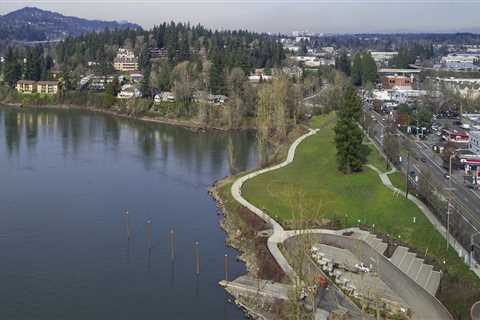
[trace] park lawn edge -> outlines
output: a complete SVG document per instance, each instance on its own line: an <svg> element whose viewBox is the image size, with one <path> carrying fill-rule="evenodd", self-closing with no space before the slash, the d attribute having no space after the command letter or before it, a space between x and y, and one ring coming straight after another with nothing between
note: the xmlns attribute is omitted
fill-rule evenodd
<svg viewBox="0 0 480 320"><path fill-rule="evenodd" d="M405 225L405 221L392 222L403 224L401 229L413 229L418 228L417 233L425 233L419 237L407 235L401 238L402 232L396 233L391 231L389 226L383 228L381 224L377 224L375 233L390 237L397 233L399 238L395 237L394 241L407 246L417 253L420 258L425 257L428 263L432 263L437 270L441 270L444 274L437 296L452 313L458 318L466 318L469 313L469 306L480 298L480 279L469 269L452 248L447 251L444 247L444 239L413 202L403 198L398 200L406 202L400 208L417 217L417 226ZM330 134L324 130L331 130L333 126L330 125L305 141L298 147L296 156L292 164L281 169L261 175L246 182L242 191L246 199L269 214L281 224L288 227L290 219L283 214L280 203L289 197L279 191L278 185L286 186L290 184L300 188L303 180L308 180L308 175L275 180L280 175L284 174L293 168L298 164L298 153L302 158L302 153L311 154L313 150L305 150L311 143L320 137ZM335 219L335 224L338 228L342 228L363 225L364 221L357 222L357 217L341 216L337 213L332 216L326 215L321 218ZM372 170L365 167L363 173L359 173L359 177L366 176L371 180L375 177L372 187L385 189L382 193L390 193L389 189L381 183L380 177ZM371 147L372 153L378 153L369 155L368 159L378 165L386 162L380 161L381 155L375 148ZM398 173L393 176L392 183L401 189L405 189L401 185L402 175ZM462 293L452 294L451 288L459 289L464 288L464 294L471 294L465 298L469 301L462 301ZM308 164L302 164L297 165L308 169ZM261 197L271 197L266 201L262 201ZM304 227L318 227L318 225L308 225ZM338 179L349 179L340 175ZM356 203L358 207L363 203ZM292 212L290 218L295 216ZM388 207L383 210L389 211ZM256 183L260 184L255 187Z"/></svg>

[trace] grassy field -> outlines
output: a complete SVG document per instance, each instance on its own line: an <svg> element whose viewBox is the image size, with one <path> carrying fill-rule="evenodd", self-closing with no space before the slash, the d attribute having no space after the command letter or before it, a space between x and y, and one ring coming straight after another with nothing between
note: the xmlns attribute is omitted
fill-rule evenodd
<svg viewBox="0 0 480 320"><path fill-rule="evenodd" d="M405 176L399 172L398 171L394 173L389 175L389 177L393 185L399 189L403 191L405 191Z"/></svg>
<svg viewBox="0 0 480 320"><path fill-rule="evenodd" d="M375 231L382 233L406 243L421 254L427 252L451 277L480 288L480 281L457 256L452 249L447 251L444 238L439 234L414 204L402 197L394 197L393 193L383 185L377 174L366 166L361 174L345 175L338 172L336 166L333 124L327 120L332 116L324 116L312 120L316 127L328 123L319 133L305 140L298 148L294 162L285 168L265 174L248 181L243 188L243 195L259 208L263 208L285 226L293 220L305 219L312 222L326 219L339 221L342 227L356 226L360 223L369 226L375 225ZM454 299L444 302L451 311L458 316L467 314L468 310L467 301L459 302ZM367 159L374 165L379 166L381 170L385 169L384 162L372 145L372 152ZM401 176L392 178L397 183ZM412 223L415 216L417 223ZM475 297L469 297L469 301Z"/></svg>

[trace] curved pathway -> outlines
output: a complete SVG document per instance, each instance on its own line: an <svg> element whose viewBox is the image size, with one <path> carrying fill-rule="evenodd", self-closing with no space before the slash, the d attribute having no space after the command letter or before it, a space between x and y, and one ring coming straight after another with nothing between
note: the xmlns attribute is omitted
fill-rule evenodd
<svg viewBox="0 0 480 320"><path fill-rule="evenodd" d="M278 264L288 277L293 280L299 279L297 275L281 251L279 245L289 238L307 233L320 234L338 234L338 231L326 230L319 229L286 231L279 223L270 216L243 198L241 190L244 183L248 180L268 172L274 171L284 167L293 162L297 147L307 138L317 133L321 129L310 129L308 133L295 140L288 150L287 158L279 164L253 172L241 177L234 182L231 188L231 193L234 199L242 205L247 208L258 216L263 220L272 226L273 231L271 236L267 239L267 245L270 252ZM429 301L425 301L423 308L419 308L415 310L418 315L431 314L437 314L437 319L452 319L446 308L434 298L433 304ZM382 181L387 187L395 188L392 184L386 173L383 173L374 166L368 166L378 173L382 179ZM425 313L420 310L424 311L429 310L434 313ZM413 291L419 290L423 292L423 288L417 288ZM420 204L424 206L419 200L415 198ZM395 169L388 173L393 173ZM426 294L431 298L433 296Z"/></svg>
<svg viewBox="0 0 480 320"><path fill-rule="evenodd" d="M283 271L292 279L296 279L296 274L288 262L279 249L278 244L282 243L287 238L287 234L281 225L267 214L243 198L241 192L241 188L246 181L262 174L282 168L293 162L296 149L301 142L307 138L317 133L321 129L315 129L317 130L310 129L308 133L300 137L290 146L286 160L277 165L250 173L237 179L232 186L231 193L234 199L242 205L247 208L272 226L273 231L272 235L268 238L267 243L269 250Z"/></svg>

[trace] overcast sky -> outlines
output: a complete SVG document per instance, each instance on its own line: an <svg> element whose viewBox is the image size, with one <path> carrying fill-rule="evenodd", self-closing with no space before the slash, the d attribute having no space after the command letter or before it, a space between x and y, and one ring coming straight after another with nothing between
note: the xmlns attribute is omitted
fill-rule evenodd
<svg viewBox="0 0 480 320"><path fill-rule="evenodd" d="M222 29L245 29L269 32L285 32L297 30L332 33L357 32L430 31L480 30L480 0L395 0L296 0L221 0L87 0L40 0L34 1L0 0L0 15L27 6L33 6L83 18L109 20L127 20L149 28L164 21L170 21L200 23L208 27Z"/></svg>

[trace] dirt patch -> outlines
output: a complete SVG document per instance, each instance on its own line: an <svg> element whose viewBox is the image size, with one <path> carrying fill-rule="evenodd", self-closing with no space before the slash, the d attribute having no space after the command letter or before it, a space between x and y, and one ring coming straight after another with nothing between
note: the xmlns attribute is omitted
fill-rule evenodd
<svg viewBox="0 0 480 320"><path fill-rule="evenodd" d="M252 236L255 236L257 232L262 231L268 229L268 224L263 220L255 214L253 213L248 209L244 207L243 207L238 210L238 214L241 219L248 225L253 233Z"/></svg>
<svg viewBox="0 0 480 320"><path fill-rule="evenodd" d="M255 241L255 254L258 259L257 265L258 269L257 276L258 277L265 280L270 280L276 282L285 283L287 279L286 275L280 267L268 249L267 244L267 238L261 238L257 237Z"/></svg>

